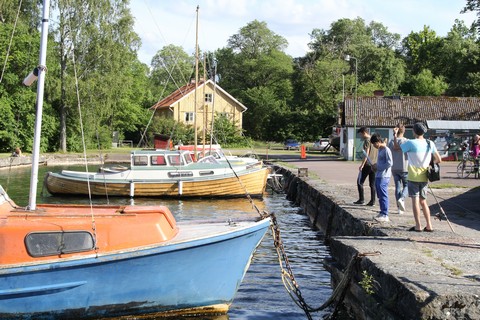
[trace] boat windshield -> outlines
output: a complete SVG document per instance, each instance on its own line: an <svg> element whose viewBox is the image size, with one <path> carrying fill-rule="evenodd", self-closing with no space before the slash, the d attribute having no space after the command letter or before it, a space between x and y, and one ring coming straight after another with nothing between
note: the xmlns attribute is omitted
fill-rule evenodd
<svg viewBox="0 0 480 320"><path fill-rule="evenodd" d="M215 158L214 156L210 155L208 156L207 156L198 160L198 163L214 163L218 164L219 163Z"/></svg>

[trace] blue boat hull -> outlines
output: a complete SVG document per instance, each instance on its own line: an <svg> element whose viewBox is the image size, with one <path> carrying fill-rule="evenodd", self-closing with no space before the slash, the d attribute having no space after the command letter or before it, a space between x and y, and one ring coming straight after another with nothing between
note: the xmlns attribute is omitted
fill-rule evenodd
<svg viewBox="0 0 480 320"><path fill-rule="evenodd" d="M66 260L40 264L0 268L0 319L43 319L66 318L83 319L169 311L183 312L189 309L202 308L215 305L230 305L248 267L254 251L262 239L270 223L270 219L265 219L247 228L242 228L214 236L145 248L128 252L118 252L114 254Z"/></svg>

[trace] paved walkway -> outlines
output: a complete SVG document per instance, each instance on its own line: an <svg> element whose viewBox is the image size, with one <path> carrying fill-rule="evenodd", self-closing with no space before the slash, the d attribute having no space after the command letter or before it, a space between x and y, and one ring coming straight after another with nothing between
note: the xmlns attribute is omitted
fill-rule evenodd
<svg viewBox="0 0 480 320"><path fill-rule="evenodd" d="M456 172L457 162L442 162L441 167L441 180L430 184L431 188L427 200L430 206L432 216L441 211L438 202L453 225L456 233L463 234L467 232L476 231L474 235L480 240L480 207L480 187L480 179L470 178L458 178ZM345 205L353 205L354 201L358 200L358 194L356 183L360 162L339 160L336 156L318 156L307 155L307 159L301 159L298 154L277 156L278 161L284 162L288 166L296 168L307 168L310 179L336 186L345 193L343 200ZM389 186L390 196L390 218L392 224L414 226L410 200L406 198L406 213L398 216L394 193L394 184L392 179ZM445 221L433 220L434 228L445 231L451 230ZM376 207L359 206L374 215L379 211L378 202ZM365 184L365 192L366 202L370 199L368 180ZM271 156L271 160L275 158Z"/></svg>

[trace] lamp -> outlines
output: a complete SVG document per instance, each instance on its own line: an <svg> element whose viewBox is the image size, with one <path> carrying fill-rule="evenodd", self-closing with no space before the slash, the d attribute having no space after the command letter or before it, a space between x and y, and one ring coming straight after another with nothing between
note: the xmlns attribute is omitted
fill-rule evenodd
<svg viewBox="0 0 480 320"><path fill-rule="evenodd" d="M356 60L355 61L355 88L354 107L354 111L353 109L354 115L354 126L353 145L353 156L352 160L355 161L355 149L356 129L356 115L357 97L357 93L358 73L358 61L355 57L348 55L345 56L345 61L349 61L352 59Z"/></svg>

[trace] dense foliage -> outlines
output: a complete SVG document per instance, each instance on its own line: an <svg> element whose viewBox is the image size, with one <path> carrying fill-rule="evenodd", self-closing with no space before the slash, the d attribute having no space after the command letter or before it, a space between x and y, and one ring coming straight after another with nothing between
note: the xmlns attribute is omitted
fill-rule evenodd
<svg viewBox="0 0 480 320"><path fill-rule="evenodd" d="M327 30L314 29L311 33L310 51L302 57L291 57L285 53L286 39L270 30L265 22L254 20L230 37L225 46L202 56L200 70L206 69L206 77L215 78L220 86L248 108L244 115L242 132L237 132L227 119L216 118L214 135L218 143L238 145L246 141L242 136L265 141L281 141L289 137L305 141L329 135L337 117L337 106L344 94L371 95L374 90L382 90L387 94L438 96L444 94L455 96L480 96L480 42L477 23L469 27L457 20L446 37L440 37L428 27L411 33L403 39L381 23L358 18L335 20ZM182 47L171 45L160 48L148 66L138 61L137 52L141 44L138 35L133 32L133 19L129 7L129 0L53 0L48 44L47 65L41 151L77 151L83 148L82 135L88 148L110 147L113 132L118 132L121 139L139 141L144 132L172 134L174 141L192 142L193 129L163 118L150 121L152 105L192 79L195 74L195 57L186 53ZM28 152L32 147L35 112L36 86L26 87L21 85L23 78L31 72L38 62L40 8L38 0L22 0L20 9L15 1L3 1L0 7L0 59L2 66L0 77L0 152L10 152L17 146ZM480 1L466 0L464 11L480 11Z"/></svg>

